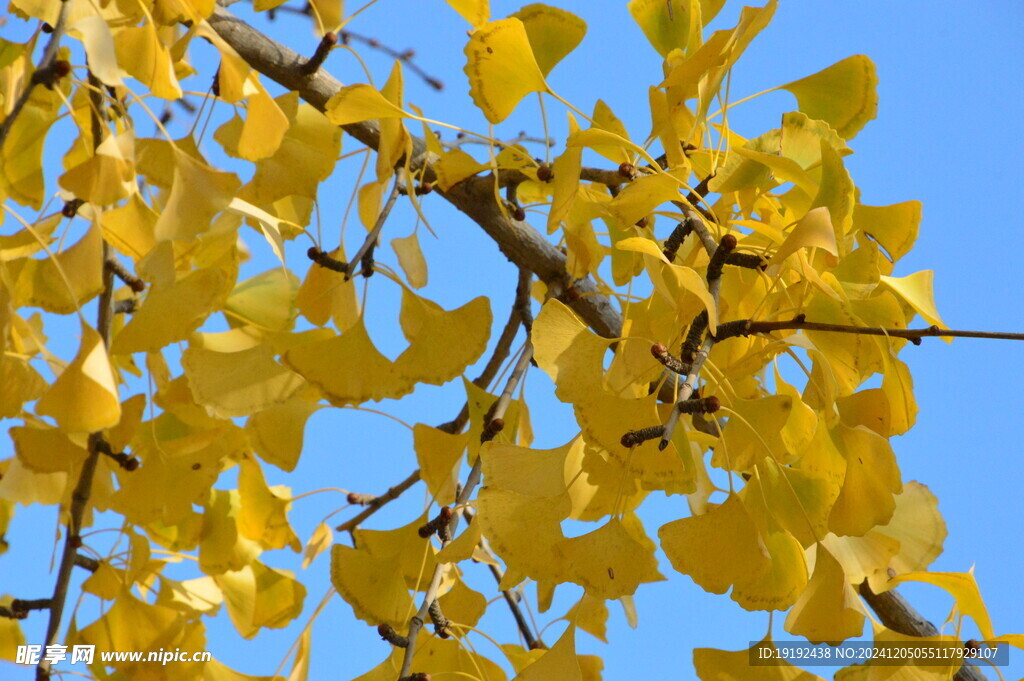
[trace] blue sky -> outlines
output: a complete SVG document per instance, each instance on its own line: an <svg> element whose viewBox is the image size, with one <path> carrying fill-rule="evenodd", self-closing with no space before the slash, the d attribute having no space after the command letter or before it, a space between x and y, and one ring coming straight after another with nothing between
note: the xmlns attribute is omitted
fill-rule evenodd
<svg viewBox="0 0 1024 681"><path fill-rule="evenodd" d="M1024 55L1018 43L1024 7L1008 0L966 3L903 0L898 3L783 0L771 25L757 38L732 75L733 100L815 72L851 54L868 54L878 66L880 113L853 141L846 163L867 204L881 205L915 198L924 202L924 219L916 248L900 263L896 275L934 268L937 305L950 328L1024 331L1024 305L1019 294L1024 238L1015 210L1020 199ZM1024 502L1019 491L1018 387L1024 375L1024 346L1002 341L957 340L951 346L934 340L902 351L912 370L920 411L915 429L892 442L905 480L919 480L937 494L950 534L933 571L965 571L973 565L998 633L1024 632L1024 612L1018 594ZM604 655L606 680L666 672L690 677L692 647L743 648L764 634L767 616L742 612L729 598L709 596L662 562L669 581L642 587L636 597L641 626L629 630L620 610L612 603L607 647L581 632L580 651ZM649 131L646 89L661 80L660 59L630 19L623 2L560 2L589 22L584 43L554 70L549 82L558 93L585 111L603 98L638 139ZM289 484L297 493L329 485L379 493L416 467L408 431L377 415L322 409L310 422L303 458L293 475L265 466L270 484ZM399 49L415 48L418 62L447 86L437 93L407 73L407 100L423 108L427 116L483 132L486 123L468 99L462 52L467 25L445 3L379 1L349 27ZM480 229L435 197L426 202L437 241L420 232L431 271L425 295L450 308L480 294L491 296L495 319L503 319L515 285L515 272ZM354 619L348 605L335 596L314 625L311 679L356 677L389 653L372 628ZM20 509L8 537L12 550L0 559L0 590L38 598L52 590L52 575L42 573L50 561L53 509ZM297 625L243 642L224 617L210 627L208 648L229 665L248 673L271 674L298 632ZM526 379L538 448L561 445L575 432L571 409L553 399L549 380L536 370ZM400 404L373 405L410 422L439 423L453 418L463 399L456 383L442 388L422 387ZM730 111L730 122L738 133L752 137L776 125L782 113L796 108L793 98L783 91ZM398 351L403 341L387 337L397 313L397 288L378 277L371 280L367 312L383 352ZM334 242L358 162L347 161L322 188L321 220L326 242ZM291 519L303 541L323 517L345 503L342 495L323 493L295 502ZM375 516L369 527L386 528L407 524L422 509L422 486ZM946 618L952 600L933 587L908 586L901 591L933 622ZM664 522L686 514L684 501L653 494L641 511L651 535ZM303 23L281 16L267 31L307 54L317 43ZM529 99L496 134L508 138L522 130L540 137L541 125L536 106ZM326 554L300 577L308 587L307 615L329 586ZM332 54L326 66L346 84L364 79L357 63L340 49ZM497 602L481 626L501 640L515 640L507 611ZM198 48L195 62L201 74L185 83L190 90L206 90L213 69L209 49ZM562 588L551 611L537 617L542 626L564 613L579 595L578 587ZM416 221L411 211L395 211L383 241L410 233ZM362 53L379 85L386 78L391 62L364 48ZM248 276L274 266L265 246L252 238L254 257ZM565 114L551 99L547 109L553 138L564 140ZM467 568L468 581L490 597L496 593L484 568ZM272 566L300 570L298 558L280 553L263 557ZM42 617L35 615L24 624L29 642L42 640ZM304 271L305 240L291 248L289 266ZM731 2L713 27L732 26L740 6ZM491 13L498 18L518 9L518 4L494 1ZM1005 678L1024 677L1024 658L1020 654ZM211 126L201 147L219 159ZM350 251L362 240L355 223L348 230ZM478 637L479 652L496 657L496 651ZM553 643L561 625L553 625L544 638ZM90 622L95 610L84 607L81 622ZM197 576L191 564L178 573ZM791 639L776 625L776 639ZM344 152L358 145L347 137ZM139 134L153 134L143 122Z"/></svg>

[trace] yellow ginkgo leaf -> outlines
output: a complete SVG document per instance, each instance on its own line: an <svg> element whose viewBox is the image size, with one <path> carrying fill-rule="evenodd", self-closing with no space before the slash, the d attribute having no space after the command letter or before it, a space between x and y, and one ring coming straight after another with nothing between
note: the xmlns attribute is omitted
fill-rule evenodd
<svg viewBox="0 0 1024 681"><path fill-rule="evenodd" d="M447 0L448 4L475 28L487 22L490 17L489 0Z"/></svg>
<svg viewBox="0 0 1024 681"><path fill-rule="evenodd" d="M22 464L29 470L42 473L69 472L80 466L88 455L87 450L71 441L66 434L59 429L22 426L10 428L9 434L14 446L15 453Z"/></svg>
<svg viewBox="0 0 1024 681"><path fill-rule="evenodd" d="M415 384L399 377L394 369L394 364L378 351L367 334L364 324L361 319L342 334L331 338L309 342L290 349L283 356L284 363L322 391L327 399L334 405L359 404L368 400L378 401L388 398L398 398L412 391Z"/></svg>
<svg viewBox="0 0 1024 681"><path fill-rule="evenodd" d="M218 575L243 569L260 555L262 548L256 540L247 538L240 533L238 520L241 512L241 496L237 490L211 490L208 501L204 505L204 509L201 520L202 525L199 540L199 567L206 575Z"/></svg>
<svg viewBox="0 0 1024 681"><path fill-rule="evenodd" d="M389 559L398 566L409 589L424 591L429 587L434 569L437 563L436 550L430 542L423 542L418 530L429 520L425 514L405 525L391 530L377 530L355 529L353 533L353 542L360 550L364 550L372 556ZM442 589L447 588L442 581Z"/></svg>
<svg viewBox="0 0 1024 681"><path fill-rule="evenodd" d="M568 306L555 298L544 304L534 323L532 338L535 359L541 369L545 371L555 384L557 397L564 402L575 402L584 400L594 392L602 389L601 376L591 370L596 366L603 366L610 341L599 337L591 331Z"/></svg>
<svg viewBox="0 0 1024 681"><path fill-rule="evenodd" d="M13 303L16 307L35 306L56 314L70 314L102 291L102 233L100 227L94 223L78 242L50 258L40 259L22 258L8 263L8 270L14 283L11 289Z"/></svg>
<svg viewBox="0 0 1024 681"><path fill-rule="evenodd" d="M253 638L261 628L284 628L301 613L306 592L305 587L295 579L290 571L275 569L255 560L241 570L217 575L214 580L223 593L229 615L238 632L246 639Z"/></svg>
<svg viewBox="0 0 1024 681"><path fill-rule="evenodd" d="M117 62L134 78L146 85L153 95L162 99L171 100L179 99L183 94L175 72L173 58L168 48L161 42L154 24L147 21L146 25L122 29L114 37Z"/></svg>
<svg viewBox="0 0 1024 681"><path fill-rule="evenodd" d="M820 143L824 141L842 157L853 153L836 131L824 121L814 120L802 112L790 112L783 115L779 146L781 154L796 161L800 166L806 169L818 164L822 158Z"/></svg>
<svg viewBox="0 0 1024 681"><path fill-rule="evenodd" d="M81 326L81 345L78 353L36 405L36 413L53 417L60 428L68 432L95 432L115 426L121 418L121 407L118 395L117 382L107 354L107 350L100 335L82 320Z"/></svg>
<svg viewBox="0 0 1024 681"><path fill-rule="evenodd" d="M865 55L853 55L817 73L782 86L796 97L800 110L811 118L825 121L837 131L840 136L848 140L853 138L865 125L877 115L878 98L877 91L878 80L874 63Z"/></svg>
<svg viewBox="0 0 1024 681"><path fill-rule="evenodd" d="M325 326L332 318L338 330L344 332L359 320L360 308L356 290L355 280L346 280L343 274L327 268L313 265L309 269L296 295L295 303L297 310L311 322L318 326ZM337 249L327 254L334 259L344 262L345 255L343 250Z"/></svg>
<svg viewBox="0 0 1024 681"><path fill-rule="evenodd" d="M829 473L815 468L815 475L803 469L777 464L772 458L765 458L756 466L756 473L739 494L750 514L763 534L767 535L781 529L794 536L803 547L808 547L829 532L828 522L831 509L839 490L838 480L835 484L822 478ZM801 459L800 464L807 465L808 461Z"/></svg>
<svg viewBox="0 0 1024 681"><path fill-rule="evenodd" d="M576 199L579 189L579 181L582 165L582 158L583 148L579 146L568 146L563 153L557 156L552 163L552 192L551 205L548 213L547 230L549 234L555 233L567 217ZM567 114L570 137L579 131L579 125L571 114Z"/></svg>
<svg viewBox="0 0 1024 681"><path fill-rule="evenodd" d="M306 569L316 557L333 544L333 532L329 524L321 521L304 547L302 569Z"/></svg>
<svg viewBox="0 0 1024 681"><path fill-rule="evenodd" d="M849 638L861 635L865 616L858 596L848 582L839 561L822 545L818 543L813 573L806 589L793 607L785 621L785 630L792 634L805 637L812 643L843 641Z"/></svg>
<svg viewBox="0 0 1024 681"><path fill-rule="evenodd" d="M879 533L896 540L899 544L899 549L882 571L878 570L869 576L872 590L878 593L884 590L883 585L888 578L888 569L892 569L897 575L912 572L925 570L941 553L947 532L945 523L938 509L938 501L925 485L912 481L904 484L902 492L896 496L896 508L889 524L875 529L868 536Z"/></svg>
<svg viewBox="0 0 1024 681"><path fill-rule="evenodd" d="M605 600L597 598L585 593L581 599L567 612L563 618L580 629L589 633L602 642L607 643L607 623L609 611Z"/></svg>
<svg viewBox="0 0 1024 681"><path fill-rule="evenodd" d="M281 404L275 405L260 411L249 418L246 424L246 431L255 452L266 462L274 465L287 472L294 470L302 451L304 432L307 421L312 414L319 410L320 406L304 398L300 394Z"/></svg>
<svg viewBox="0 0 1024 681"><path fill-rule="evenodd" d="M401 118L408 115L399 107L394 105L375 88L367 84L360 83L341 88L325 105L325 113L329 121L335 125L342 126L369 120L375 120L387 118Z"/></svg>
<svg viewBox="0 0 1024 681"><path fill-rule="evenodd" d="M684 293L695 295L701 302L709 314L708 326L712 333L717 329L718 318L717 307L704 278L691 268L668 263L662 249L655 241L642 237L629 237L616 242L616 249L641 253L649 259L645 261L655 287L665 295L668 301L679 304ZM661 264L654 261L660 260Z"/></svg>
<svg viewBox="0 0 1024 681"><path fill-rule="evenodd" d="M135 597L126 587L121 592L110 608L101 618L77 632L77 637L82 644L94 645L100 650L113 650L122 645L132 645L132 650L145 651L154 650L162 645L171 645L180 633L184 618L183 613L171 608L159 605L151 605Z"/></svg>
<svg viewBox="0 0 1024 681"><path fill-rule="evenodd" d="M298 375L274 361L273 352L266 343L238 352L220 352L192 346L182 354L181 362L197 403L205 407L214 415L226 418L250 415L272 406L284 403L304 386L305 381Z"/></svg>
<svg viewBox="0 0 1024 681"><path fill-rule="evenodd" d="M175 146L173 150L173 181L170 194L154 228L157 241L174 240L189 240L209 229L215 215L227 207L240 186L238 178L232 173L218 171Z"/></svg>
<svg viewBox="0 0 1024 681"><path fill-rule="evenodd" d="M930 270L923 270L904 277L881 276L880 281L894 292L908 304L930 324L939 326L941 328L947 328L935 306L933 284L934 272Z"/></svg>
<svg viewBox="0 0 1024 681"><path fill-rule="evenodd" d="M961 615L971 616L985 641L995 639L993 626L982 597L972 569L969 573L934 572L915 572L899 575L888 582L886 590L907 582L918 582L930 584L942 588L952 596Z"/></svg>
<svg viewBox="0 0 1024 681"><path fill-rule="evenodd" d="M458 481L458 465L467 443L467 434L454 434L422 424L416 424L413 429L413 441L421 478L425 483L435 502L442 505L455 503L455 488Z"/></svg>
<svg viewBox="0 0 1024 681"><path fill-rule="evenodd" d="M534 662L518 673L513 681L547 681L551 679L559 679L559 681L584 681L579 659L576 653L575 640L576 627L571 623L555 644Z"/></svg>
<svg viewBox="0 0 1024 681"><path fill-rule="evenodd" d="M156 244L154 228L158 218L157 213L147 205L139 194L133 194L126 203L114 209L105 211L100 215L100 223L103 228L103 234L108 243L119 252L137 262L146 255Z"/></svg>
<svg viewBox="0 0 1024 681"><path fill-rule="evenodd" d="M853 224L855 229L878 241L894 262L898 260L908 253L916 240L922 216L922 205L920 201L908 201L902 203L885 206L872 206L857 204L854 209Z"/></svg>
<svg viewBox="0 0 1024 681"><path fill-rule="evenodd" d="M654 555L655 545L644 535L642 526L635 516L631 514L622 519L614 518L600 528L582 536L564 540L555 546L556 555L565 563L570 580L584 587L587 594L600 599L611 599L633 594L640 584L665 580L657 568L657 560Z"/></svg>
<svg viewBox="0 0 1024 681"><path fill-rule="evenodd" d="M549 497L533 497L497 488L485 487L480 492L476 501L478 513L474 523L480 522L484 538L488 538L492 548L510 569L538 580L565 581L567 576L564 564L554 552L554 547L564 538L559 523L567 517L571 509L571 504L566 494ZM523 532L523 527L530 527L530 532Z"/></svg>
<svg viewBox="0 0 1024 681"><path fill-rule="evenodd" d="M58 178L58 184L79 199L100 206L113 204L129 196L135 188L134 153L133 136L129 133L118 136L110 135L97 147L95 154L82 163L71 168Z"/></svg>
<svg viewBox="0 0 1024 681"><path fill-rule="evenodd" d="M438 600L445 617L456 625L449 630L454 631L459 631L464 627L475 627L486 611L487 605L487 598L481 593L470 588L460 579L456 579L452 587L442 596Z"/></svg>
<svg viewBox="0 0 1024 681"><path fill-rule="evenodd" d="M697 0L631 0L628 5L629 12L656 51L664 58L673 49L687 50L700 44L702 23L700 15L701 3Z"/></svg>
<svg viewBox="0 0 1024 681"><path fill-rule="evenodd" d="M331 582L340 595L349 603L357 617L371 625L388 624L397 631L403 631L408 627L408 614L416 609L398 565L389 557L374 556L364 550L355 549L341 544L334 544L331 553Z"/></svg>
<svg viewBox="0 0 1024 681"><path fill-rule="evenodd" d="M446 191L460 182L487 169L489 165L481 163L466 152L460 149L452 149L442 152L438 160L433 166L436 173L438 185L442 191Z"/></svg>
<svg viewBox="0 0 1024 681"><path fill-rule="evenodd" d="M299 284L297 277L290 271L283 268L277 267L250 278L236 285L226 300L223 308L231 326L251 325L266 331L278 331L287 330L292 327L296 313L295 303Z"/></svg>
<svg viewBox="0 0 1024 681"><path fill-rule="evenodd" d="M459 376L467 367L478 360L486 348L492 320L489 301L486 297L477 297L458 309L446 311L435 303L419 296L408 289L403 289L400 322L403 332L410 345L395 361L394 370L402 380L415 383L422 382L434 385L441 385Z"/></svg>
<svg viewBox="0 0 1024 681"><path fill-rule="evenodd" d="M846 473L840 493L832 509L829 521L830 528L835 534L861 536L876 526L887 524L892 517L895 507L894 495L901 491L902 485L894 453L887 439L864 427L850 428L840 424L832 432L833 441L846 460Z"/></svg>
<svg viewBox="0 0 1024 681"><path fill-rule="evenodd" d="M288 522L287 513L289 509L291 493L287 487L269 488L258 463L253 457L244 457L240 463L238 488L241 504L241 510L238 517L239 532L246 538L258 541L264 549L276 549L287 546L297 553L301 550L301 543Z"/></svg>
<svg viewBox="0 0 1024 681"><path fill-rule="evenodd" d="M659 531L660 544L676 570L691 577L699 586L712 593L722 594L738 583L748 584L758 579L768 571L771 565L769 553L741 499L735 495L731 495L723 504L710 506L706 514L684 518L665 524Z"/></svg>
<svg viewBox="0 0 1024 681"><path fill-rule="evenodd" d="M769 268L778 267L788 257L802 248L821 248L834 256L838 256L839 252L829 210L825 207L819 207L808 212L796 225L772 257L769 263Z"/></svg>
<svg viewBox="0 0 1024 681"><path fill-rule="evenodd" d="M804 550L799 541L788 532L769 532L763 540L769 555L769 567L763 574L754 579L737 583L730 597L746 610L779 611L785 610L794 604L806 586L808 577Z"/></svg>
<svg viewBox="0 0 1024 681"><path fill-rule="evenodd" d="M585 21L568 11L540 3L533 3L510 15L521 20L524 24L531 48L542 74L546 77L554 67L578 45L586 34L587 26Z"/></svg>
<svg viewBox="0 0 1024 681"><path fill-rule="evenodd" d="M821 678L789 663L779 652L771 638L767 637L749 649L734 651L706 648L695 648L693 652L693 663L697 676L703 681L823 681ZM750 664L754 659L771 660L770 664L760 665Z"/></svg>
<svg viewBox="0 0 1024 681"><path fill-rule="evenodd" d="M406 237L392 239L390 243L398 258L401 267L411 287L417 289L424 287L427 283L427 264L419 244L417 232L415 231Z"/></svg>
<svg viewBox="0 0 1024 681"><path fill-rule="evenodd" d="M490 123L499 123L509 116L524 96L531 92L543 92L547 90L547 84L534 56L525 26L519 18L512 17L490 22L474 30L464 51L468 61L464 69L470 81L470 96Z"/></svg>
<svg viewBox="0 0 1024 681"><path fill-rule="evenodd" d="M69 34L81 40L88 60L90 72L103 83L110 86L123 86L123 78L128 75L117 62L114 39L110 28L105 19L97 13L79 18L68 30Z"/></svg>
<svg viewBox="0 0 1024 681"><path fill-rule="evenodd" d="M782 434L792 413L794 398L784 394L748 400L736 399L729 409L731 413L729 428L724 429L721 445L716 447L711 462L713 466L734 471L746 471L766 457L781 461L789 457Z"/></svg>
<svg viewBox="0 0 1024 681"><path fill-rule="evenodd" d="M115 354L156 351L171 343L184 340L214 311L227 294L228 278L222 270L208 268L187 273L180 279L169 284L154 283L141 306L133 314L129 322L115 336L111 345L111 352Z"/></svg>

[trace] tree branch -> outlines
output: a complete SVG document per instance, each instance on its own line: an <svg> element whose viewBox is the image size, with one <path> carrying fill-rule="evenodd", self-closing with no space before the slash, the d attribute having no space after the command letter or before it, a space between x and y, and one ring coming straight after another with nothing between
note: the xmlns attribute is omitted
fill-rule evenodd
<svg viewBox="0 0 1024 681"><path fill-rule="evenodd" d="M43 56L28 82L11 109L11 113L0 124L0 147L1 149L17 117L30 98L35 87L40 84L48 85L52 83L55 77L60 75L56 70L56 59L64 32L71 2L67 0L61 0L59 13L49 40L44 50Z"/></svg>
<svg viewBox="0 0 1024 681"><path fill-rule="evenodd" d="M884 336L907 339L916 345L920 344L922 339L928 337L957 337L1024 341L1024 333L942 329L935 325L921 329L906 329L871 327L824 323L806 321L803 315L799 315L793 319L773 322L767 321L739 320L719 325L715 338L719 341L736 336L746 336L757 333L766 333L783 330L805 330L863 335Z"/></svg>
<svg viewBox="0 0 1024 681"><path fill-rule="evenodd" d="M388 489L384 494L366 499L361 499L361 495L349 494L349 502L365 504L367 508L356 516L336 527L337 532L351 531L385 505L398 497L420 480L420 469L416 469L408 477L398 484Z"/></svg>

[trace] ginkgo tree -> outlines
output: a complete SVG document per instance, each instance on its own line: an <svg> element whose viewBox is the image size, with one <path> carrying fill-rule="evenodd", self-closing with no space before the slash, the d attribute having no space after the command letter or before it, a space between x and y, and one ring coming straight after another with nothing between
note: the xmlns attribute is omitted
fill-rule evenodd
<svg viewBox="0 0 1024 681"><path fill-rule="evenodd" d="M11 419L12 455L0 462L0 530L15 522L18 505L54 506L61 529L47 598L8 594L0 602L0 655L13 660L25 639L18 620L47 617L45 645L93 645L99 651L203 650L209 618L226 616L244 639L319 614L305 599L313 585L274 565L276 551L305 552L305 561L330 560L330 587L368 627L365 644L382 637L382 662L360 679L418 679L449 673L479 679L597 679L601 659L576 653L577 630L602 637L611 599L634 620L633 594L675 572L682 586L722 595L721 607L763 612L769 634L750 651L745 640L692 651L700 679L815 679L789 663L751 668L751 654L773 650L772 613L794 638L833 643L867 635L878 644L914 644L947 654L888 667L850 665L842 680L979 678L963 657L985 647L957 636L966 616L986 640L1022 647L1024 639L991 621L972 573L929 572L947 533L934 496L922 483L904 480L890 440L913 427L918 409L902 350L927 338L1021 338L1020 334L949 330L933 302L932 272L899 269L919 234L921 204L864 205L844 161L858 132L877 114L877 79L871 59L856 55L777 88L793 96L776 129L740 135L720 114L730 73L775 12L777 0L740 10L736 25L706 31L725 0L631 0L627 10L664 65L648 91L649 127L630 131L603 100L571 103L548 85L549 74L586 38L586 18L539 2L493 17L486 1L448 1L467 23L463 75L480 121L452 142L444 116L403 100L406 71L422 72L401 52L383 85L339 83L324 66L331 49L354 44L340 0L314 0L303 10L321 39L309 57L298 55L211 0L95 3L82 0L11 0L12 17L34 26L27 42L0 41L0 196L4 203L0 256L0 416ZM449 422L412 425L411 473L381 495L348 494L349 519L301 538L289 523L293 492L267 482L299 465L307 421L320 411L364 406L383 411L424 384L464 394L464 406ZM445 262L427 262L416 233L389 240L398 269L385 265L383 237L396 206L407 204L428 228L438 201L446 201L485 232L520 272L509 312L469 293L449 310L421 294L428 274L444 277ZM218 156L203 152L200 132L173 138L154 107L181 101L201 42L217 51L208 100L230 104L235 114L212 133ZM336 170L344 135L357 141L366 171L349 190L365 234L340 240L314 227L319 191ZM522 383L530 371L544 374L579 426L562 446L537 449ZM215 660L102 661L88 665L94 678L253 679ZM544 159L495 132L530 97L567 118L568 134ZM907 581L934 585L955 599L954 632L941 634L894 591ZM391 329L403 339L389 356L374 340L361 296L377 285L398 287L400 300ZM561 634L547 641L526 612L524 584L535 585L537 611L549 612L557 590L583 588ZM376 512L418 484L431 501L394 528L365 529ZM488 611L503 611L516 632L492 651L471 644ZM644 501L655 492L676 500L677 518L657 526L645 518ZM288 679L307 678L312 625L296 641ZM240 266L257 247L273 254L276 266L244 279ZM71 353L52 350L51 328L75 339ZM487 594L469 585L478 570L494 575ZM194 569L186 580L168 566L184 557ZM37 678L59 673L45 656L38 661ZM100 545L96 529L114 529L118 542ZM93 619L77 611L83 599L100 604ZM256 1L256 12L278 12L281 2ZM92 573L72 592L73 570Z"/></svg>

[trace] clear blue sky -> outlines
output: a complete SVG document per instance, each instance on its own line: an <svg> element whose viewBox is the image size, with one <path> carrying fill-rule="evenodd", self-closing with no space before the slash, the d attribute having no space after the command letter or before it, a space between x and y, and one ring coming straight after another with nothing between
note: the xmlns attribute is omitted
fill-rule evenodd
<svg viewBox="0 0 1024 681"><path fill-rule="evenodd" d="M915 198L924 202L924 220L915 250L900 263L896 275L934 268L937 303L945 321L954 328L1024 331L1024 305L1019 294L1024 236L1016 211L1021 181L1024 52L1019 45L1024 6L1008 0L975 3L904 0L898 3L804 0L783 0L772 23L756 40L732 76L732 99L805 76L852 54L865 53L876 62L880 83L879 116L850 144L856 153L845 160L866 204L882 205ZM1021 515L1018 391L1024 372L1024 346L1008 342L959 340L950 345L935 341L902 352L913 372L920 411L916 428L893 442L904 479L924 482L937 496L950 533L934 571L965 571L973 565L997 633L1024 632L1024 612L1019 595ZM700 646L738 649L763 636L767 615L742 611L727 597L708 596L662 561L669 581L642 587L636 597L641 626L634 632L612 603L607 647L580 632L580 651L604 655L606 680L658 674L691 677L690 649ZM624 2L557 2L585 18L590 30L581 47L556 68L549 81L556 91L585 111L602 97L638 139L649 131L646 89L660 80L660 60L628 16ZM265 466L270 484L288 484L298 493L327 485L381 493L416 467L408 431L375 415L323 409L310 422L302 461L293 475ZM438 94L407 72L407 98L431 117L484 131L484 118L470 105L462 69L466 23L442 2L380 1L349 27L397 48L415 47L418 63L446 83ZM426 203L438 241L421 234L431 271L425 294L449 308L479 294L491 295L496 319L504 319L516 274L479 228L435 198ZM367 671L386 656L389 648L336 596L314 625L311 679L348 679ZM50 594L53 578L42 569L49 564L55 512L49 509L20 509L8 537L12 550L0 559L0 591L34 598ZM299 630L266 631L246 643L223 617L209 629L209 648L229 665L247 673L271 674ZM551 383L536 370L527 381L538 447L558 446L576 431L571 409L550 397ZM400 404L374 405L411 422L434 424L453 418L463 400L455 383L443 388L422 387ZM730 112L732 127L751 137L777 125L780 115L796 107L791 95L779 92ZM371 280L368 314L375 316L378 344L385 353L399 350L403 341L385 336L397 312L396 288L379 277ZM323 229L327 242L335 241L355 165L350 162L322 187ZM304 541L322 517L345 502L339 495L321 494L296 502L291 521ZM404 525L420 511L423 495L421 486L373 518L370 528ZM652 536L661 523L686 514L684 501L653 494L641 511ZM945 618L952 601L933 587L906 587L903 591L933 622ZM305 54L316 44L303 23L284 16L268 30ZM497 135L542 134L536 106L527 101ZM329 586L326 554L300 577L308 587L307 615ZM482 626L501 640L515 640L508 614L499 602ZM342 51L334 52L327 67L346 83L363 80L357 64ZM194 60L202 73L184 84L191 90L206 90L212 71L208 49ZM563 615L580 591L569 585L539 622ZM385 240L411 232L414 216L400 212L388 223ZM391 63L370 50L361 50L379 84L386 78ZM563 141L565 113L549 99L548 110L553 136ZM273 267L270 254L254 238L255 257L248 275ZM468 567L470 584L495 596L487 571ZM263 557L272 566L300 570L298 558L280 552ZM24 623L28 642L42 641L43 618L36 614ZM302 271L306 241L291 248L289 265ZM713 27L732 26L740 6L731 3ZM498 18L518 9L518 4L492 1L492 14ZM1018 652L1016 665L1003 671L1008 679L1024 676L1024 655ZM217 159L216 146L208 132L202 147ZM498 656L488 643L476 639L481 653ZM362 239L357 229L350 229L349 250ZM95 610L86 606L79 623L90 622ZM792 639L777 626L776 639ZM4 438L0 456L11 451ZM141 123L140 136L153 128ZM358 148L349 137L345 150Z"/></svg>

